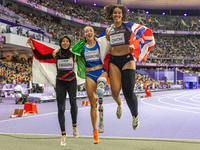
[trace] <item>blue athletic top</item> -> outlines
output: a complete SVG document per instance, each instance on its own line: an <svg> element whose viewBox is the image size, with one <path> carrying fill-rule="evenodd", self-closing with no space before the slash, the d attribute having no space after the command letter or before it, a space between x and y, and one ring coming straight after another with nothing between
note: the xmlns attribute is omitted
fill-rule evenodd
<svg viewBox="0 0 200 150"><path fill-rule="evenodd" d="M88 68L97 66L101 64L102 64L102 62L100 58L100 48L97 42L96 42L95 46L91 48L89 48L85 46L83 48L83 55L85 63L85 67Z"/></svg>
<svg viewBox="0 0 200 150"><path fill-rule="evenodd" d="M122 23L122 25L120 27L114 28L114 25L112 25L108 34L110 39L111 45L111 47L122 45L128 45L130 44L129 39L130 41L131 34L130 32L125 25L125 24Z"/></svg>

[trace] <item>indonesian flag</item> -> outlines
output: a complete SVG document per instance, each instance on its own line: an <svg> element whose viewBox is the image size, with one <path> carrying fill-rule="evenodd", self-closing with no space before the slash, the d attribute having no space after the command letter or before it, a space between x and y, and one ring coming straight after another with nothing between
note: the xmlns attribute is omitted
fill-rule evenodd
<svg viewBox="0 0 200 150"><path fill-rule="evenodd" d="M35 55L33 50L33 58L32 69L33 79L33 83L40 83L48 85L53 86L55 87L56 83L56 73L57 75L56 64L55 59L39 60ZM55 50L51 48L36 41L31 38L30 38L32 41L34 46L37 50L39 53L43 55L48 54L54 51Z"/></svg>
<svg viewBox="0 0 200 150"><path fill-rule="evenodd" d="M39 83L48 85L56 87L56 76L57 74L56 63L55 59L39 60L35 55L33 50L33 58L32 69L33 79L33 83ZM54 51L55 49L49 47L36 41L31 38L30 38L32 41L34 46L37 50L39 53L43 55L48 54ZM75 62L74 65L74 72L76 73L77 83L79 85L85 83L85 80L78 77L77 74L77 66Z"/></svg>

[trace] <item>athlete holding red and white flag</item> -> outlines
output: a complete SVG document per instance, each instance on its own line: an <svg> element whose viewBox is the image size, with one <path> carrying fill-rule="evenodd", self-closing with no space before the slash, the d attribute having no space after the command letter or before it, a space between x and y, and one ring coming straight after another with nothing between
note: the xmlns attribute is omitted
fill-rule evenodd
<svg viewBox="0 0 200 150"><path fill-rule="evenodd" d="M77 115L78 109L76 101L77 82L76 75L74 71L74 63L75 59L74 54L68 49L70 49L71 41L69 37L65 36L63 36L60 40L60 48L55 58L53 57L52 52L55 50L37 42L30 38L27 41L28 45L29 44L33 51L34 62L33 63L33 79L34 79L38 82L43 83L55 85L56 92L57 105L58 109L58 118L60 126L62 137L61 142L61 146L65 146L66 144L65 118L64 112L65 114L66 96L66 90L67 90L71 107L71 111L70 109L72 120L73 135L76 139L79 136L77 128ZM41 80L41 82L39 78L43 79L44 81ZM55 80L56 81L56 85L54 84ZM36 72L38 73L40 74L36 74ZM55 76L54 74L56 74L56 78ZM56 65L56 70L55 68Z"/></svg>

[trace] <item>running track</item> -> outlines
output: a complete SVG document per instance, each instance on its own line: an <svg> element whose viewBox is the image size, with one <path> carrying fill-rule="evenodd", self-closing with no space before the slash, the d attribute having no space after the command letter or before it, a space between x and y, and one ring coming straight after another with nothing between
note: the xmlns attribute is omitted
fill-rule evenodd
<svg viewBox="0 0 200 150"><path fill-rule="evenodd" d="M138 98L139 112L139 116L140 126L136 131L132 129L132 118L129 110L127 106L126 101L123 100L123 115L121 119L117 119L116 115L116 111L117 105L111 97L105 97L103 106L104 108L104 133L99 134L102 137L119 137L142 138L165 139L177 139L200 140L200 136L199 132L200 128L200 90L175 90L175 91L153 92L151 98ZM24 107L21 105L15 105L13 101L9 100L4 100L4 103L0 103L0 133L9 133L32 134L60 135L60 130L57 117L57 108L56 102L52 102L37 104L39 114L20 118L9 118L9 115L12 115L11 112L13 113L15 108ZM92 136L92 129L90 117L90 106L81 106L82 100L77 100L79 109L78 112L78 128L80 136ZM69 101L67 101L66 114L66 130L68 135L72 135L71 118L69 108ZM140 96L144 96L144 94L140 94ZM122 100L125 97L121 96Z"/></svg>

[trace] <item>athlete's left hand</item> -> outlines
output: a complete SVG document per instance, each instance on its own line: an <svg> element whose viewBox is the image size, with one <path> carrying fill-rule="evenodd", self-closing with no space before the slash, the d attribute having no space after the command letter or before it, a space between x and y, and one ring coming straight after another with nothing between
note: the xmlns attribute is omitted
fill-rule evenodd
<svg viewBox="0 0 200 150"><path fill-rule="evenodd" d="M132 54L135 50L135 47L132 45L131 46L130 44L129 49Z"/></svg>

